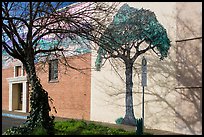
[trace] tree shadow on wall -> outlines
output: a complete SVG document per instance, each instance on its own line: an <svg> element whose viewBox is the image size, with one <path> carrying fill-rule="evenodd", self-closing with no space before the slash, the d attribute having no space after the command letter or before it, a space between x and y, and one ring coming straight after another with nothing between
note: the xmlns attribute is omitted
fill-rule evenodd
<svg viewBox="0 0 204 137"><path fill-rule="evenodd" d="M149 125L153 125L158 128L162 127L163 125L173 129L172 130L179 133L192 134L202 134L202 37L197 39L200 33L195 31L194 28L191 27L193 22L187 21L177 17L177 30L177 39L183 39L191 37L196 39L177 41L176 40L176 44L171 46L170 52L171 52L167 59L163 61L159 61L159 60L152 57L153 53L149 52L145 55L147 59L148 63L148 85L145 89L145 118L148 123L149 120ZM137 108L141 106L141 101L136 102L139 98L141 100L142 89L141 88L141 62L137 61L137 62L134 66L134 71L135 80L137 76L137 81L134 80L134 91L133 89L134 97L134 109L138 112ZM123 86L119 87L111 84L112 91L108 90L105 92L113 99L109 102L113 103L123 98L122 94L125 94ZM113 69L119 77L122 83L124 81L123 76L121 75L124 68L121 62L116 60L111 60L111 64ZM119 103L113 104L123 107L125 107ZM104 88L104 81L103 86Z"/></svg>

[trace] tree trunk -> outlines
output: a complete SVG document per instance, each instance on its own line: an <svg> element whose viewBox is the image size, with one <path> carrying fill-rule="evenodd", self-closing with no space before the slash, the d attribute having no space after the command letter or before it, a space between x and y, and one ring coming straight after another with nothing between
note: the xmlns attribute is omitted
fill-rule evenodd
<svg viewBox="0 0 204 137"><path fill-rule="evenodd" d="M126 113L124 119L123 118L122 124L131 125L135 126L136 124L135 122L136 120L134 115L133 102L132 90L133 86L132 77L133 63L130 61L126 61L125 64L126 69L125 73L126 77L126 97L125 99L126 103L125 101L126 105Z"/></svg>
<svg viewBox="0 0 204 137"><path fill-rule="evenodd" d="M35 127L40 126L46 129L47 133L47 134L51 135L54 134L54 125L53 120L54 122L54 117L51 118L49 115L50 108L48 98L48 94L43 88L36 74L36 73L34 61L31 57L31 59L26 59L26 62L23 63L24 67L25 67L28 78L29 83L31 84L32 90L30 96L30 108L31 106L30 114L27 119L26 123L25 123L31 130L32 131Z"/></svg>

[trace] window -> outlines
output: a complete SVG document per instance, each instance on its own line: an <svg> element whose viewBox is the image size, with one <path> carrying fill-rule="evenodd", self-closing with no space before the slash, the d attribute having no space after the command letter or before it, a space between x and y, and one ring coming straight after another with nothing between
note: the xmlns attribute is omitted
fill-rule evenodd
<svg viewBox="0 0 204 137"><path fill-rule="evenodd" d="M21 76L21 66L16 66L16 77Z"/></svg>
<svg viewBox="0 0 204 137"><path fill-rule="evenodd" d="M55 60L51 60L49 63L49 81L54 81L58 80L58 61L56 58Z"/></svg>
<svg viewBox="0 0 204 137"><path fill-rule="evenodd" d="M14 77L17 77L22 76L21 69L22 71L22 66L15 66L14 69Z"/></svg>

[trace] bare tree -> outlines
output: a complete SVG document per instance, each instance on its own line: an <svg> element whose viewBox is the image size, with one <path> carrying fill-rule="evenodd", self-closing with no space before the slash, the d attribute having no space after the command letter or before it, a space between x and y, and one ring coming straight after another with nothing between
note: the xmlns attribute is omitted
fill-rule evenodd
<svg viewBox="0 0 204 137"><path fill-rule="evenodd" d="M79 37L85 38L90 36L93 30L97 28L100 21L111 15L114 8L114 6L103 5L105 3L92 3L94 2L80 3L76 7L73 5L59 10L62 6L63 2L2 2L2 45L4 50L12 57L21 61L26 71L28 78L28 80L32 88L30 99L31 110L25 125L22 129L20 134L30 133L36 126L41 126L46 129L48 134L54 134L54 127L53 123L54 117L49 117L49 112L51 109L49 105L49 99L52 99L48 96L48 92L44 90L40 82L36 73L35 63L36 57L40 57L47 56L53 54L58 54L60 51L62 58L64 54L61 52L65 50L62 44L67 38L78 41ZM43 39L47 39L49 44L48 48L43 48L41 41ZM104 16L97 18L92 15L101 13L106 16ZM18 130L13 133L17 134ZM68 66L68 62L64 63Z"/></svg>

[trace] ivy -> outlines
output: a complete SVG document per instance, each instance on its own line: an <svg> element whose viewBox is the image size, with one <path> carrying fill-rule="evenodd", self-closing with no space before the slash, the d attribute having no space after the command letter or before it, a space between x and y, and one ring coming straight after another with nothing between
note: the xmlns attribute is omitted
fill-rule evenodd
<svg viewBox="0 0 204 137"><path fill-rule="evenodd" d="M44 127L46 129L48 134L54 134L54 126L53 121L54 123L54 117L50 117L49 115L49 111L51 111L51 109L49 105L48 96L48 92L43 89L41 84L40 84L39 80L37 80L32 88L32 90L30 100L31 109L30 114L27 119L29 119L26 122L29 128L30 127L32 131L34 128L39 127L37 126Z"/></svg>
<svg viewBox="0 0 204 137"><path fill-rule="evenodd" d="M30 105L31 109L30 114L27 118L26 122L18 127L13 127L5 132L4 134L7 135L27 135L32 134L35 129L39 127L43 127L48 135L54 135L54 116L50 117L49 115L49 111L51 111L51 109L49 105L49 100L47 100L52 98L48 97L48 92L43 89L42 86L37 78L37 76L35 75L31 75L33 81L35 81L32 87L32 91L30 95Z"/></svg>

